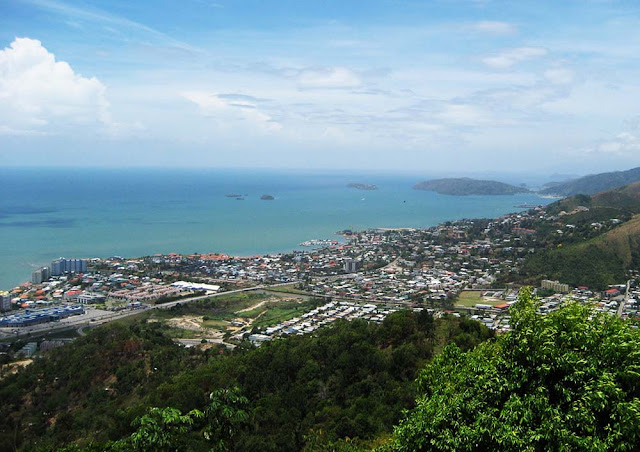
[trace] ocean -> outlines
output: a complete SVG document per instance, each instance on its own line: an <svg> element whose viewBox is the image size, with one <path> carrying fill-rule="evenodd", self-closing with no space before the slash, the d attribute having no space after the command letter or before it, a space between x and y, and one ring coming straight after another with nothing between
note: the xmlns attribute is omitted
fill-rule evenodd
<svg viewBox="0 0 640 452"><path fill-rule="evenodd" d="M301 248L298 243L311 239L338 238L335 234L338 230L383 227L430 227L446 221L464 218L493 218L506 213L519 211L522 204L547 204L550 200L531 194L456 197L411 189L413 184L426 178L420 176L370 173L284 171L280 170L92 169L66 168L62 169L2 168L0 174L0 289L9 289L29 279L32 271L58 257L81 258L119 256L132 257L166 253L216 252L239 256L283 252ZM351 182L378 185L378 190L367 191L346 187ZM273 195L273 201L260 200L262 194ZM227 197L227 193L243 195L243 200Z"/></svg>

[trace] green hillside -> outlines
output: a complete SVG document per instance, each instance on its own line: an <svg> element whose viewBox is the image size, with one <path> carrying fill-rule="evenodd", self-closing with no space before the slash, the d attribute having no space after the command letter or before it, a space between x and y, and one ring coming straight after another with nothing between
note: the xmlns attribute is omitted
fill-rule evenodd
<svg viewBox="0 0 640 452"><path fill-rule="evenodd" d="M579 194L592 194L612 189L636 182L640 182L640 166L626 171L621 171L602 173L590 175L566 182L557 184L540 191L541 194L549 194L561 196L571 196Z"/></svg>
<svg viewBox="0 0 640 452"><path fill-rule="evenodd" d="M201 433L207 429L206 417L180 429L174 422L181 422L175 413L187 413L195 409L205 412L210 403L209 394L221 389L237 387L248 402L244 408L248 415L231 442L225 443L224 450L261 451L299 451L307 446L314 450L348 437L367 441L390 434L393 424L399 420L402 410L410 408L415 397L414 381L418 371L447 344L455 343L467 350L494 334L476 321L455 318L435 319L429 314L404 311L388 316L380 326L357 319L319 330L315 336L296 336L267 343L257 349L239 347L234 351L186 349L174 344L163 332L160 323L113 324L97 328L73 343L54 350L15 375L5 377L0 388L0 417L0 450L56 450L66 444L75 444L82 450L132 450L111 442L127 437L137 429L131 423L153 407L174 407L174 412L149 412L148 422L163 414L173 419L164 427L182 431L179 450L209 450L215 445Z"/></svg>
<svg viewBox="0 0 640 452"><path fill-rule="evenodd" d="M559 280L574 286L588 286L600 290L626 279L627 270L640 268L640 183L635 183L620 188L592 195L579 195L567 198L547 206L546 213L552 215L558 215L558 225L572 225L574 229L560 236L553 236L555 227L543 222L537 226L540 240L546 247L527 258L522 269L523 282L533 283L543 279L552 279Z"/></svg>
<svg viewBox="0 0 640 452"><path fill-rule="evenodd" d="M640 213L640 181L610 190L589 195L582 194L568 197L548 205L545 209L547 213L553 214L557 214L562 211L569 212L579 206L583 206L592 209L604 209L603 212L633 214Z"/></svg>
<svg viewBox="0 0 640 452"><path fill-rule="evenodd" d="M420 182L414 185L413 188L419 190L434 191L441 194L460 196L475 195L507 195L530 192L528 189L500 182L487 180L479 180L467 178L446 178L444 179L438 179Z"/></svg>

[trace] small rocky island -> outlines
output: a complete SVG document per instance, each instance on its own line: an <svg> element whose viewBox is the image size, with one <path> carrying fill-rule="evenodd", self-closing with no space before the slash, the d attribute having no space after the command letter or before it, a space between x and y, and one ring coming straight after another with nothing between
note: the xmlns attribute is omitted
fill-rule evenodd
<svg viewBox="0 0 640 452"><path fill-rule="evenodd" d="M225 196L228 198L240 198L243 196L239 194L226 194Z"/></svg>
<svg viewBox="0 0 640 452"><path fill-rule="evenodd" d="M457 196L480 195L511 195L519 193L527 193L531 191L526 188L512 185L500 182L487 180L479 180L468 178L446 178L420 182L414 185L413 188L419 190L435 191L436 193Z"/></svg>
<svg viewBox="0 0 640 452"><path fill-rule="evenodd" d="M274 200L275 198L271 195L267 194L263 194L260 198L262 200Z"/></svg>
<svg viewBox="0 0 640 452"><path fill-rule="evenodd" d="M350 183L346 186L352 188L354 188L360 190L377 190L378 188L377 186L372 184L354 183Z"/></svg>

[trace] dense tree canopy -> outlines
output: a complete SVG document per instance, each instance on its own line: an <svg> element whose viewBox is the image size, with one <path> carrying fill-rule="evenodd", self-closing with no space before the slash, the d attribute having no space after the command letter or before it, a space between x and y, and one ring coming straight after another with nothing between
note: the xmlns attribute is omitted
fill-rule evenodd
<svg viewBox="0 0 640 452"><path fill-rule="evenodd" d="M373 444L380 436L388 435L401 416L402 410L414 406L416 373L448 343L455 343L466 350L493 336L492 332L477 322L453 317L436 319L426 312L403 311L390 315L379 325L361 320L337 322L310 335L275 340L256 349L237 347L234 351L183 349L165 335L159 323L137 323L129 326L114 324L97 328L73 343L52 351L17 374L6 377L0 390L0 450L51 450L116 451L161 447L165 450L208 451L212 449L257 451L342 450Z"/></svg>
<svg viewBox="0 0 640 452"><path fill-rule="evenodd" d="M466 354L452 344L423 370L418 380L419 390L417 405L398 426L388 450L399 451L447 450L451 451L492 450L527 451L581 451L638 450L640 446L640 331L632 324L576 302L567 303L557 311L545 316L536 313L536 302L526 290L512 310L513 331L492 342L484 342Z"/></svg>

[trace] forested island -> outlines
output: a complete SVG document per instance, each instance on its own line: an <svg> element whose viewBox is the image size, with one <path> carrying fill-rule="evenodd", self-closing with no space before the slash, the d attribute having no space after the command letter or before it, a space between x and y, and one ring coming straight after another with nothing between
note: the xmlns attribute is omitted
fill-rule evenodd
<svg viewBox="0 0 640 452"><path fill-rule="evenodd" d="M440 194L459 196L480 195L510 195L520 193L527 193L531 191L526 188L495 181L466 178L445 178L425 181L416 184L412 187L417 190L434 191Z"/></svg>

